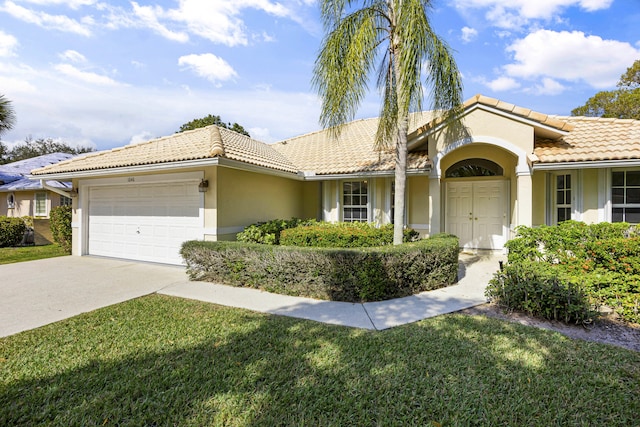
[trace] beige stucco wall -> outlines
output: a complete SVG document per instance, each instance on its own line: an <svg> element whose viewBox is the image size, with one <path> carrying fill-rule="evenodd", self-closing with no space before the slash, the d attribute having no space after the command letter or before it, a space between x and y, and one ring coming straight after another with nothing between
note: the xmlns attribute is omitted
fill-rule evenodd
<svg viewBox="0 0 640 427"><path fill-rule="evenodd" d="M0 193L0 216L17 217L34 216L35 198L36 191L14 191L15 208L8 208L7 199L7 195L10 193L4 192ZM48 191L42 190L40 192L46 193L46 215L43 215L42 218L49 218L49 213L52 208L60 205L60 197L58 194Z"/></svg>
<svg viewBox="0 0 640 427"><path fill-rule="evenodd" d="M582 220L587 223L595 223L599 222L599 212L598 208L599 198L599 190L600 186L599 179L599 169L586 169L582 171L582 195L583 199L582 208L583 211Z"/></svg>
<svg viewBox="0 0 640 427"><path fill-rule="evenodd" d="M233 239L238 231L231 229L249 225L256 222L280 218L303 217L305 212L303 186L301 181L223 167L217 167L216 207L217 215L218 240ZM209 228L209 223L204 226Z"/></svg>
<svg viewBox="0 0 640 427"><path fill-rule="evenodd" d="M310 181L301 183L302 189L302 212L300 217L304 219L311 219L322 220L322 181Z"/></svg>
<svg viewBox="0 0 640 427"><path fill-rule="evenodd" d="M485 136L494 140L505 141L512 144L528 153L533 152L534 136L534 128L530 125L499 115L484 110L476 109L471 112L464 117L462 122L468 131L469 135L481 141ZM435 133L429 144L429 152L434 153L442 151L453 144L459 143L460 135L451 135L447 130Z"/></svg>
<svg viewBox="0 0 640 427"><path fill-rule="evenodd" d="M429 219L429 180L428 176L410 176L407 180L407 200L408 226L419 232L422 237L428 236L430 232Z"/></svg>
<svg viewBox="0 0 640 427"><path fill-rule="evenodd" d="M546 220L547 200L546 194L547 182L547 173L543 171L536 171L532 176L533 191L532 200L532 225L535 226L544 225Z"/></svg>

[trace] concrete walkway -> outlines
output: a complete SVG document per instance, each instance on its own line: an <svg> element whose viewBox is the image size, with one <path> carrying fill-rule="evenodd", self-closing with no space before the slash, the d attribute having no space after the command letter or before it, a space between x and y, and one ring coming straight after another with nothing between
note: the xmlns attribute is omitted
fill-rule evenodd
<svg viewBox="0 0 640 427"><path fill-rule="evenodd" d="M496 255L460 255L459 283L453 286L408 297L386 301L361 304L318 300L273 294L253 289L239 288L203 282L190 282L181 267L90 257L62 257L0 266L0 338L125 301L154 293L209 302L222 305L352 327L381 330L485 303L484 288L504 257Z"/></svg>

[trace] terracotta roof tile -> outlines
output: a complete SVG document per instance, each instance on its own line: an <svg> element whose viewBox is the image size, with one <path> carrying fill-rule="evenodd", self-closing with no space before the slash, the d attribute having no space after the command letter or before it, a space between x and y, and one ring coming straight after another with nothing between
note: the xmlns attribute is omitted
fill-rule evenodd
<svg viewBox="0 0 640 427"><path fill-rule="evenodd" d="M312 171L319 175L387 171L393 170L395 166L394 154L376 151L374 147L374 143L378 125L378 118L357 120L344 125L338 139L332 136L331 130L324 130L300 136L282 141L273 145L275 149L287 157L303 171ZM408 169L423 169L430 165L426 152L410 153L408 160ZM409 134L433 118L430 112L412 114L410 119Z"/></svg>
<svg viewBox="0 0 640 427"><path fill-rule="evenodd" d="M222 157L287 172L296 173L297 169L289 160L268 145L232 131L214 126L210 126L200 129L179 133L145 142L93 153L32 171L33 175L74 172L166 163Z"/></svg>
<svg viewBox="0 0 640 427"><path fill-rule="evenodd" d="M535 144L534 153L542 163L572 162L610 160L640 159L640 121L604 118L576 117L556 117L559 121L564 121L575 127L571 132L557 141L543 140L537 140Z"/></svg>

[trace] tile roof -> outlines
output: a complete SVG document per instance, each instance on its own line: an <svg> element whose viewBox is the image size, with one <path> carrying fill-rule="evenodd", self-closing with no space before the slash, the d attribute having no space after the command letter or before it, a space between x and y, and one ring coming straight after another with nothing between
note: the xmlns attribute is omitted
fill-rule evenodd
<svg viewBox="0 0 640 427"><path fill-rule="evenodd" d="M43 167L73 158L74 155L66 153L51 153L14 162L2 165L0 165L0 174L5 175L25 176L30 173L31 170Z"/></svg>
<svg viewBox="0 0 640 427"><path fill-rule="evenodd" d="M214 125L189 131L183 132L145 142L90 154L33 171L34 176L45 174L65 173L167 163L193 160L210 159L221 157L292 173L297 172L297 168L286 158L268 145L232 131Z"/></svg>
<svg viewBox="0 0 640 427"><path fill-rule="evenodd" d="M339 137L335 138L330 130L323 130L295 137L273 144L266 144L224 128L211 126L106 151L89 154L32 171L33 176L120 168L124 167L174 163L183 161L224 158L294 174L300 172L324 175L393 171L395 164L393 153L376 151L373 146L379 120L372 118L353 121L343 126ZM492 98L476 94L462 106L467 110L478 107L535 122L537 131L534 152L540 163L632 159L640 159L640 121L546 115ZM417 134L429 131L442 122L431 112L411 114L409 134ZM409 152L408 169L426 169L431 165L426 151Z"/></svg>
<svg viewBox="0 0 640 427"><path fill-rule="evenodd" d="M541 113L493 98L479 94L477 94L463 103L462 109L467 110L476 105L488 107L529 120L540 123L541 124L562 131L572 131L573 125L559 117ZM419 128L419 132L423 132L435 127L443 121L443 117L437 117Z"/></svg>
<svg viewBox="0 0 640 427"><path fill-rule="evenodd" d="M66 153L52 153L10 163L4 165L0 165L0 192L6 192L26 190L38 190L43 188L39 180L31 180L25 177L34 169L40 168L73 158L74 155ZM70 188L70 183L66 182L50 181L46 181L49 186L60 188Z"/></svg>
<svg viewBox="0 0 640 427"><path fill-rule="evenodd" d="M556 141L540 139L535 142L534 153L541 163L574 162L612 160L640 159L640 120L581 117L553 117L570 124L575 127L569 134Z"/></svg>
<svg viewBox="0 0 640 427"><path fill-rule="evenodd" d="M375 151L374 144L379 118L373 118L354 121L344 125L338 138L334 137L331 130L324 130L288 139L272 145L274 149L280 152L298 166L301 171L312 171L319 175L374 172L375 171L392 171L395 166L394 153ZM408 154L408 169L423 169L431 165L425 151L416 151ZM434 117L429 112L412 114L409 126L409 133L413 132Z"/></svg>

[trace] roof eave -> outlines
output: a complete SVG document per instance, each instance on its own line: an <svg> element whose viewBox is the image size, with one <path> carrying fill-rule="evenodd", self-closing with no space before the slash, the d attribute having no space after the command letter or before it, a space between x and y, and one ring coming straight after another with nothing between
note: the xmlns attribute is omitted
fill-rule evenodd
<svg viewBox="0 0 640 427"><path fill-rule="evenodd" d="M353 179L374 178L395 177L395 170L391 169L392 170L376 171L366 171L346 173L322 174L318 174L312 175L307 172L303 177L305 181L314 181L337 180ZM428 175L431 171L431 167L425 168L407 169L407 175L410 176Z"/></svg>
<svg viewBox="0 0 640 427"><path fill-rule="evenodd" d="M216 157L202 159L152 164L136 165L130 166L67 172L32 175L28 175L28 178L34 180L70 180L76 178L85 178L102 177L116 174L120 175L125 174L132 174L146 172L164 172L172 170L179 170L198 167L221 166L285 177L292 179L297 179L298 177L295 172L289 172L272 168L255 165L222 157Z"/></svg>
<svg viewBox="0 0 640 427"><path fill-rule="evenodd" d="M207 158L205 159L189 160L185 161L160 163L117 167L64 172L32 175L26 176L30 179L37 180L43 179L50 180L70 180L76 178L81 178L102 177L107 175L120 174L126 174L146 172L159 172L177 169L182 169L207 166L214 166L218 164L218 158Z"/></svg>
<svg viewBox="0 0 640 427"><path fill-rule="evenodd" d="M533 164L532 167L534 171L556 170L571 169L617 168L618 167L622 168L627 167L636 167L640 166L640 159L623 159L619 160L604 160L582 161L548 162L547 163L543 162Z"/></svg>

